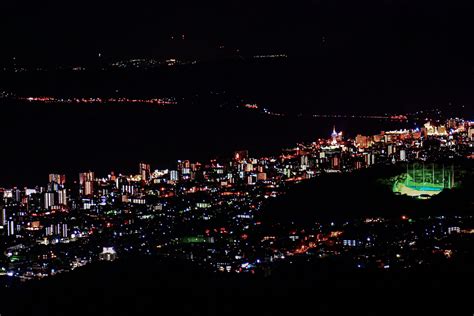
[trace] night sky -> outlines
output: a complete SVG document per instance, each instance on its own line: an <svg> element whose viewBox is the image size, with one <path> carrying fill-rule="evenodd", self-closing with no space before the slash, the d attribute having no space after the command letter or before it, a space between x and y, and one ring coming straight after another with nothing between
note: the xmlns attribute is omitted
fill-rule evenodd
<svg viewBox="0 0 474 316"><path fill-rule="evenodd" d="M92 59L100 52L111 58L143 56L165 56L174 55L208 57L215 56L217 47L223 46L230 51L239 49L241 53L284 52L299 56L316 56L324 49L341 58L357 58L375 65L380 62L401 65L408 63L414 65L424 60L434 63L433 68L462 64L472 68L474 22L471 17L472 2L422 1L352 1L345 0L257 1L244 0L216 1L107 1L76 0L66 1L53 0L45 1L2 1L0 5L0 35L3 43L1 54L3 60L16 56L23 63L45 63L80 62ZM184 33L186 39L178 41Z"/></svg>

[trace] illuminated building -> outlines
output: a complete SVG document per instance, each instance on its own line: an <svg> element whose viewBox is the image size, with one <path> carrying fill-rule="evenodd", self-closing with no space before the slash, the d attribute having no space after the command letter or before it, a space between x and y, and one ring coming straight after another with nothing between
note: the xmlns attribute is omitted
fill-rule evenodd
<svg viewBox="0 0 474 316"><path fill-rule="evenodd" d="M3 226L7 225L7 219L6 210L4 207L1 211L0 216L1 214L0 218L0 222L1 226Z"/></svg>
<svg viewBox="0 0 474 316"><path fill-rule="evenodd" d="M368 167L369 166L375 163L375 155L372 153L364 153L364 157L365 163Z"/></svg>
<svg viewBox="0 0 474 316"><path fill-rule="evenodd" d="M88 196L92 196L94 192L94 181L95 179L94 172L88 172L80 173L79 175L80 195Z"/></svg>
<svg viewBox="0 0 474 316"><path fill-rule="evenodd" d="M307 165L308 167L308 156L304 155L302 155L300 159L300 165L302 168L306 168Z"/></svg>
<svg viewBox="0 0 474 316"><path fill-rule="evenodd" d="M66 189L62 189L58 191L58 204L63 205L67 205L67 193Z"/></svg>
<svg viewBox="0 0 474 316"><path fill-rule="evenodd" d="M134 194L134 189L135 189L133 185L127 184L125 184L121 186L121 190L123 193Z"/></svg>
<svg viewBox="0 0 474 316"><path fill-rule="evenodd" d="M63 223L61 229L62 227L61 232L62 237L67 238L68 236L68 225L65 223Z"/></svg>
<svg viewBox="0 0 474 316"><path fill-rule="evenodd" d="M331 165L332 169L339 169L340 167L340 157L336 156L335 156L333 157L332 157L331 161Z"/></svg>
<svg viewBox="0 0 474 316"><path fill-rule="evenodd" d="M20 190L16 188L13 190L12 191L13 198L16 202L20 202L22 199L22 194L21 190Z"/></svg>
<svg viewBox="0 0 474 316"><path fill-rule="evenodd" d="M247 184L252 185L256 183L256 177L252 175L249 175L247 178Z"/></svg>
<svg viewBox="0 0 474 316"><path fill-rule="evenodd" d="M170 181L178 181L179 177L178 172L177 170L171 170L170 173Z"/></svg>
<svg viewBox="0 0 474 316"><path fill-rule="evenodd" d="M12 192L12 190L3 190L3 198L11 198L13 197Z"/></svg>
<svg viewBox="0 0 474 316"><path fill-rule="evenodd" d="M99 255L100 260L109 261L113 261L117 259L117 254L113 247L103 247L103 250Z"/></svg>
<svg viewBox="0 0 474 316"><path fill-rule="evenodd" d="M66 181L66 179L65 175L57 174L49 174L49 180L50 184L52 182L56 183L60 185L64 185Z"/></svg>
<svg viewBox="0 0 474 316"><path fill-rule="evenodd" d="M241 150L239 151L235 151L234 154L234 158L236 161L240 161L245 160L248 158L248 150Z"/></svg>
<svg viewBox="0 0 474 316"><path fill-rule="evenodd" d="M139 166L139 172L142 180L144 181L148 181L150 178L150 165L145 163L140 163Z"/></svg>
<svg viewBox="0 0 474 316"><path fill-rule="evenodd" d="M425 136L438 136L447 135L447 133L446 129L444 125L436 126L430 124L432 123L428 122L424 124L424 128Z"/></svg>
<svg viewBox="0 0 474 316"><path fill-rule="evenodd" d="M45 235L48 236L52 236L54 233L54 225L50 225L46 227L45 228Z"/></svg>
<svg viewBox="0 0 474 316"><path fill-rule="evenodd" d="M355 143L359 148L364 148L362 149L368 148L370 143L369 141L369 137L365 136L359 134L359 135L356 136Z"/></svg>
<svg viewBox="0 0 474 316"><path fill-rule="evenodd" d="M403 148L401 151L400 149L400 161L406 161L406 152Z"/></svg>
<svg viewBox="0 0 474 316"><path fill-rule="evenodd" d="M177 169L178 173L183 174L189 174L190 168L191 168L191 164L190 164L189 160L183 160L185 161L178 160L177 165Z"/></svg>
<svg viewBox="0 0 474 316"><path fill-rule="evenodd" d="M51 206L55 205L54 192L46 192L44 195L44 207L45 209L49 209Z"/></svg>
<svg viewBox="0 0 474 316"><path fill-rule="evenodd" d="M456 233L460 233L461 230L460 227L456 226L454 227L448 227L448 234Z"/></svg>
<svg viewBox="0 0 474 316"><path fill-rule="evenodd" d="M376 143L381 142L384 138L384 133L380 133L382 134L374 135L373 136L373 141Z"/></svg>
<svg viewBox="0 0 474 316"><path fill-rule="evenodd" d="M8 222L7 220L7 235L10 236L14 235L15 233L15 225L14 221L9 220Z"/></svg>
<svg viewBox="0 0 474 316"><path fill-rule="evenodd" d="M26 196L30 196L30 195L38 193L36 191L36 189L25 189L25 194Z"/></svg>
<svg viewBox="0 0 474 316"><path fill-rule="evenodd" d="M332 140L331 143L332 145L336 145L337 144L337 140L338 134L335 129L335 126L333 126L333 131L331 135Z"/></svg>
<svg viewBox="0 0 474 316"><path fill-rule="evenodd" d="M395 149L393 145L391 144L390 143L387 147L387 154L390 155L395 152Z"/></svg>

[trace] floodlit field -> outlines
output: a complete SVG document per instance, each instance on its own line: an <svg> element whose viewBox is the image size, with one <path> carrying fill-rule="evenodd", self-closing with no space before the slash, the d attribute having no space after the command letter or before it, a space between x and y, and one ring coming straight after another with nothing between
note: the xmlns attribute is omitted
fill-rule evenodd
<svg viewBox="0 0 474 316"><path fill-rule="evenodd" d="M432 165L427 167L423 165L413 165L407 168L407 172L395 180L393 186L392 192L418 198L429 198L438 194L446 188L452 188L455 186L453 174L454 170Z"/></svg>

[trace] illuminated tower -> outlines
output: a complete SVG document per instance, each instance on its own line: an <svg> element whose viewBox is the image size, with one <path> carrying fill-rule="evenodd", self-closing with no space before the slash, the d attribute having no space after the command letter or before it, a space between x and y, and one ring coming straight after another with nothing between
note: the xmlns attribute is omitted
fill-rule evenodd
<svg viewBox="0 0 474 316"><path fill-rule="evenodd" d="M331 144L334 145L338 144L337 143L337 139L338 135L335 129L335 124L333 127L333 131L331 135L332 139L332 140Z"/></svg>

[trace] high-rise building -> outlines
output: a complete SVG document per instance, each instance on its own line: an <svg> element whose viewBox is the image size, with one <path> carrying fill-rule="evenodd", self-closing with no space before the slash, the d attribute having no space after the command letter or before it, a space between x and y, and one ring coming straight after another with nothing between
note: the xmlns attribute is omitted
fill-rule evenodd
<svg viewBox="0 0 474 316"><path fill-rule="evenodd" d="M67 236L68 238L68 225L65 223L63 223L62 226L62 231L61 233L62 237L66 238Z"/></svg>
<svg viewBox="0 0 474 316"><path fill-rule="evenodd" d="M185 161L179 160L177 162L177 168L178 172L181 172L183 169L187 168L187 169L191 168L191 164L189 160L183 160Z"/></svg>
<svg viewBox="0 0 474 316"><path fill-rule="evenodd" d="M245 160L248 158L248 150L241 150L239 151L235 151L234 154L234 158L236 161L240 161Z"/></svg>
<svg viewBox="0 0 474 316"><path fill-rule="evenodd" d="M340 167L340 157L336 156L335 156L333 157L332 157L331 161L331 165L332 169L339 169Z"/></svg>
<svg viewBox="0 0 474 316"><path fill-rule="evenodd" d="M57 192L60 188L61 187L58 183L54 182L49 182L47 186L47 190L53 192Z"/></svg>
<svg viewBox="0 0 474 316"><path fill-rule="evenodd" d="M7 235L10 236L14 235L15 233L15 225L14 221L9 220L8 222L7 220Z"/></svg>
<svg viewBox="0 0 474 316"><path fill-rule="evenodd" d="M139 166L139 170L141 178L144 181L148 181L150 178L150 165L145 163L140 163Z"/></svg>
<svg viewBox="0 0 474 316"><path fill-rule="evenodd" d="M300 165L303 169L304 168L308 166L308 156L304 155L302 155L300 159Z"/></svg>
<svg viewBox="0 0 474 316"><path fill-rule="evenodd" d="M253 175L249 175L247 178L247 184L251 185L256 183L256 177Z"/></svg>
<svg viewBox="0 0 474 316"><path fill-rule="evenodd" d="M61 205L67 205L67 193L66 189L62 189L58 191L58 204Z"/></svg>
<svg viewBox="0 0 474 316"><path fill-rule="evenodd" d="M51 206L55 205L55 198L54 200L55 195L54 192L46 192L44 195L44 205L45 209L49 209Z"/></svg>
<svg viewBox="0 0 474 316"><path fill-rule="evenodd" d="M170 173L170 181L178 181L178 171L176 170L171 170Z"/></svg>
<svg viewBox="0 0 474 316"><path fill-rule="evenodd" d="M373 154L371 153L364 153L364 157L365 163L368 167L369 166L373 164Z"/></svg>
<svg viewBox="0 0 474 316"><path fill-rule="evenodd" d="M54 234L54 225L48 225L50 226L46 226L45 229L45 234L48 236L50 236Z"/></svg>
<svg viewBox="0 0 474 316"><path fill-rule="evenodd" d="M402 161L406 161L406 152L403 148L401 151L400 149L400 160Z"/></svg>
<svg viewBox="0 0 474 316"><path fill-rule="evenodd" d="M3 226L7 225L7 215L6 210L4 207L1 211L0 216L0 224Z"/></svg>
<svg viewBox="0 0 474 316"><path fill-rule="evenodd" d="M368 148L370 144L370 138L366 136L360 135L361 134L357 135L355 141L356 145L360 148Z"/></svg>
<svg viewBox="0 0 474 316"><path fill-rule="evenodd" d="M49 174L49 181L50 183L53 182L58 184L62 186L65 184L66 180L66 179L65 175L57 174Z"/></svg>
<svg viewBox="0 0 474 316"><path fill-rule="evenodd" d="M395 152L395 149L393 145L392 144L388 144L387 149L387 154L390 155Z"/></svg>
<svg viewBox="0 0 474 316"><path fill-rule="evenodd" d="M79 176L79 181L80 189L79 187L80 195L87 196L92 196L94 193L94 183L95 179L94 172L88 172L80 173Z"/></svg>
<svg viewBox="0 0 474 316"><path fill-rule="evenodd" d="M252 172L253 170L253 164L249 163L247 163L244 168L245 172Z"/></svg>
<svg viewBox="0 0 474 316"><path fill-rule="evenodd" d="M21 202L23 194L22 195L22 191L17 188L14 188L12 191L12 195L13 199L17 202Z"/></svg>

